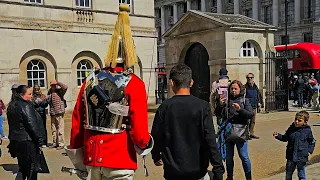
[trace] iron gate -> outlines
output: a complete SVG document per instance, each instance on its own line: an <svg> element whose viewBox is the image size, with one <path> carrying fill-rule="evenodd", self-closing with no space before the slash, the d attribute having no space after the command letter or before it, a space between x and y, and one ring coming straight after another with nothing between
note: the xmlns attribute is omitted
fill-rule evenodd
<svg viewBox="0 0 320 180"><path fill-rule="evenodd" d="M265 60L266 80L265 79L266 87L266 93L265 108L266 112L275 111L282 111L280 110L287 111L288 109L288 63L287 58L284 53L274 52L266 52Z"/></svg>

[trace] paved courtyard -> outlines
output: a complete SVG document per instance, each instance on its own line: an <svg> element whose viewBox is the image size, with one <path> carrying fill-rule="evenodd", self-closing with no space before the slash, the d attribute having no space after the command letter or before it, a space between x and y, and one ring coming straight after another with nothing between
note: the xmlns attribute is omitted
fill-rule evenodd
<svg viewBox="0 0 320 180"><path fill-rule="evenodd" d="M253 140L249 142L249 152L252 165L253 175L254 180L267 178L271 180L284 179L285 153L286 144L276 140L272 136L272 132L277 131L283 133L293 120L295 112L276 112L278 113L258 114L256 128L256 134L262 138L258 140ZM70 176L69 174L60 172L62 166L73 167L68 157L63 154L63 150L58 151L53 149L46 148L44 151L51 173L49 174L43 174L39 175L39 180L77 180L78 178L74 175ZM0 179L9 180L14 179L14 173L18 168L16 159L12 159L8 153L6 147L9 141L4 141L3 146L2 144L3 155L0 160ZM139 168L136 173L135 180L162 180L163 170L162 172L162 167L158 167L154 166L150 154L147 158L147 162L149 173L149 177L144 177L141 158L139 158ZM312 163L320 162L320 126L312 126L313 132L315 137L318 141L314 154L310 158ZM320 179L319 163L307 167L308 179ZM235 180L241 180L245 178L239 158L235 152ZM66 139L68 143L69 141L70 128L71 124L70 117L67 116L65 124L66 128L65 129ZM320 118L319 113L311 113L310 125L320 123ZM149 114L149 128L151 128L154 115L151 111ZM5 132L8 132L7 122L4 123ZM50 130L50 126L48 123L46 127Z"/></svg>

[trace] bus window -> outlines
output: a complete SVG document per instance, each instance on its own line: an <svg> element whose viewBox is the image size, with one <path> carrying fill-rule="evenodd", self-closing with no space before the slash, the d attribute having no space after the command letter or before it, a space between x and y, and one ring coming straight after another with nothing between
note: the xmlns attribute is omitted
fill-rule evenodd
<svg viewBox="0 0 320 180"><path fill-rule="evenodd" d="M299 50L295 50L295 56L293 57L297 58L301 58Z"/></svg>

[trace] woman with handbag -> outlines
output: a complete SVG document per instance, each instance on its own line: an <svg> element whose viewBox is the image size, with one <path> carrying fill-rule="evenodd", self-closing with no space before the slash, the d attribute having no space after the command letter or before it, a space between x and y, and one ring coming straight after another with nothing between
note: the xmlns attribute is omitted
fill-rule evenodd
<svg viewBox="0 0 320 180"><path fill-rule="evenodd" d="M8 121L9 127L9 140L16 143L9 145L9 152L15 152L15 154L18 159L19 170L22 174L23 179L36 180L38 172L43 172L43 162L46 165L42 152L41 148L43 144L43 137L45 137L44 129L41 117L32 105L31 101L33 97L32 94L32 89L25 85L21 85L16 89L16 94L14 100L10 102L8 107L7 114Z"/></svg>
<svg viewBox="0 0 320 180"><path fill-rule="evenodd" d="M224 126L220 128L220 132L222 128L225 136L226 152L226 161L228 180L233 180L234 160L233 161L234 153L234 146L236 146L238 151L239 156L242 162L242 164L245 174L247 180L252 180L251 171L251 164L248 153L248 140L249 136L248 121L254 116L253 110L248 100L246 100L244 95L245 89L242 83L237 80L233 80L230 84L228 88L228 96L220 96L220 102L215 110L215 114L219 114L221 115Z"/></svg>

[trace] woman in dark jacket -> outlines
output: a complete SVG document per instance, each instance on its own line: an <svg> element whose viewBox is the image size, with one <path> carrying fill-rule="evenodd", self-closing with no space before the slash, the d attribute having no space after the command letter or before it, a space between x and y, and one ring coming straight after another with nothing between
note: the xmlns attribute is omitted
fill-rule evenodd
<svg viewBox="0 0 320 180"><path fill-rule="evenodd" d="M229 92L228 97L220 95L220 102L215 110L215 114L220 114L224 121L228 120L232 124L237 124L248 125L248 120L252 118L254 114L251 106L248 99L247 101L244 96L245 89L241 82L237 80L233 80L229 86L228 91ZM251 173L251 164L248 153L248 141L241 142L237 142L226 139L226 156L227 176L228 176L227 180L233 180L233 176L234 162L233 158L234 156L234 146L236 146L238 151L239 156L242 162L243 167L245 174L247 180L252 180Z"/></svg>
<svg viewBox="0 0 320 180"><path fill-rule="evenodd" d="M33 88L33 96L32 101L34 106L36 110L40 115L42 119L43 126L45 131L45 136L43 138L44 142L43 143L43 148L47 146L47 137L46 120L46 109L45 109L48 105L48 100L47 100L45 95L41 93L40 87L39 85L35 85Z"/></svg>
<svg viewBox="0 0 320 180"><path fill-rule="evenodd" d="M39 162L39 156L41 148L43 144L44 130L41 118L31 103L32 97L32 89L25 85L21 85L17 88L16 95L17 97L12 101L9 104L7 112L7 115L9 127L9 138L10 142L9 149L10 153L14 152L18 159L19 171L22 173L23 179L33 180L37 180L37 166Z"/></svg>

